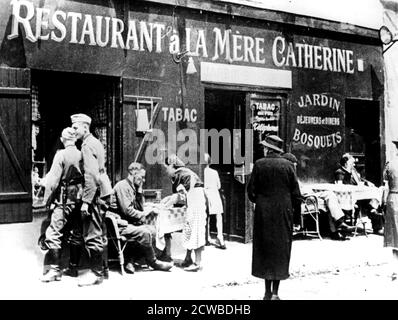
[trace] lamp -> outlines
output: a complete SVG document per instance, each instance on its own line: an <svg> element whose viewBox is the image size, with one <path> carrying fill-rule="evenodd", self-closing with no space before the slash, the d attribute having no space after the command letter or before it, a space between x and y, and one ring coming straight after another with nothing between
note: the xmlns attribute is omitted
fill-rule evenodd
<svg viewBox="0 0 398 320"><path fill-rule="evenodd" d="M379 30L379 37L381 41L384 45L389 45L384 51L383 49L383 54L396 42L398 41L398 37L397 39L395 34L394 36L391 31L386 26L382 26Z"/></svg>
<svg viewBox="0 0 398 320"><path fill-rule="evenodd" d="M172 54L173 61L178 64L181 63L182 59L186 56L189 56L188 61L187 69L186 70L186 74L193 74L197 72L197 70L194 64L194 62L192 56L190 56L191 53L187 50L182 52Z"/></svg>
<svg viewBox="0 0 398 320"><path fill-rule="evenodd" d="M189 56L188 63L186 71L187 74L193 74L197 72L196 68L194 64L193 58Z"/></svg>

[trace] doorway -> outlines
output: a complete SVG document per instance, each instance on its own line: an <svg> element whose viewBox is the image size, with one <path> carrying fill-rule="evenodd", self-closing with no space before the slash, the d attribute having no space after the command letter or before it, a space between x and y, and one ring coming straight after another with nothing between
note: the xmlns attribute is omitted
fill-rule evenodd
<svg viewBox="0 0 398 320"><path fill-rule="evenodd" d="M63 128L71 126L70 115L77 113L84 113L92 117L91 133L102 142L106 151L106 166L109 176L113 176L114 164L112 160L115 137L113 122L114 117L119 78L94 75L62 72L32 70L32 161L33 207L39 207L42 194L40 179L44 177L50 169L55 153L63 147L59 138ZM81 142L76 144L80 148Z"/></svg>
<svg viewBox="0 0 398 320"><path fill-rule="evenodd" d="M224 205L223 228L226 238L232 240L244 241L246 230L246 209L245 192L246 186L244 181L237 179L235 175L236 167L233 159L233 129L245 129L247 121L246 104L246 93L241 91L234 91L215 89L205 89L205 129L209 130L214 129L221 133L222 131L229 134L230 139L221 139L213 141L209 138L208 150L213 162L211 167L219 172L220 179L222 188L221 193ZM213 153L218 151L219 157L217 163L213 163L216 156L211 152L213 147ZM241 145L244 149L244 130L242 130L241 141ZM216 231L211 228L210 231Z"/></svg>
<svg viewBox="0 0 398 320"><path fill-rule="evenodd" d="M374 183L379 186L381 182L381 165L380 126L380 107L379 102L370 100L351 99L347 99L345 103L345 151L351 153L357 160L356 167L361 176Z"/></svg>
<svg viewBox="0 0 398 320"><path fill-rule="evenodd" d="M218 171L220 177L224 202L224 214L223 219L224 231L229 239L245 242L252 241L252 230L253 206L247 198L246 187L253 162L264 156L260 144L266 135L276 134L285 140L286 132L286 119L284 111L286 107L286 93L272 92L255 92L243 91L214 88L205 88L205 130L215 129L220 133L221 129L230 133L231 139L226 144L225 140L216 140L214 148L220 154L226 153L230 159L234 159L234 149L238 157L245 156L245 160L240 163L236 161L226 162L224 156L219 159L218 163L214 163L212 167ZM211 139L209 139L208 149L213 161ZM233 134L233 129L239 129L239 136ZM246 129L251 129L251 136L247 135ZM250 161L250 168L244 166Z"/></svg>

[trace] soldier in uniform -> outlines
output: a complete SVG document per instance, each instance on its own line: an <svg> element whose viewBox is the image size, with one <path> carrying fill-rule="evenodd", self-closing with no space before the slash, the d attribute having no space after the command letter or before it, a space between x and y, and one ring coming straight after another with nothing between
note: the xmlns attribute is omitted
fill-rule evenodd
<svg viewBox="0 0 398 320"><path fill-rule="evenodd" d="M91 271L87 272L80 280L78 285L83 286L94 285L102 283L104 278L103 262L104 242L104 231L103 214L100 208L100 186L103 179L100 175L106 175L105 164L105 151L101 142L90 133L91 118L84 114L76 114L71 116L72 126L76 134L76 138L82 140L81 153L82 151L84 174L84 185L81 210L84 242L89 255Z"/></svg>
<svg viewBox="0 0 398 320"><path fill-rule="evenodd" d="M71 223L75 228L72 230L70 242L79 247L81 244L81 235L79 231L80 209L83 187L83 176L81 169L82 153L75 147L76 138L73 128L66 128L63 131L60 139L64 145L65 149L58 151L55 156L50 170L46 178L44 201L47 205L54 204L55 206L51 216L51 222L46 230L44 243L45 247L49 249L46 258L50 265L48 272L42 278L43 282L60 281L62 273L60 269L61 246L62 242L63 230L67 222Z"/></svg>

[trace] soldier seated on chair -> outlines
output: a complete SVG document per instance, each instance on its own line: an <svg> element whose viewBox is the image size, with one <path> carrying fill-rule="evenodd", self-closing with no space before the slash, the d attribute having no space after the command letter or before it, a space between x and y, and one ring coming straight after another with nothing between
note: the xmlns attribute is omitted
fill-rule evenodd
<svg viewBox="0 0 398 320"><path fill-rule="evenodd" d="M134 240L141 245L147 262L150 267L156 270L167 271L171 269L173 264L168 262L164 262L157 259L155 255L154 245L156 232L154 226L147 224L147 216L156 212L152 208L148 211L144 210L143 184L145 180L145 170L142 164L133 161L128 168L128 175L125 179L118 182L114 187L114 192L117 212L125 223L122 220L119 226L120 234L126 238ZM130 256L125 267L126 272L130 273L134 273L134 265Z"/></svg>
<svg viewBox="0 0 398 320"><path fill-rule="evenodd" d="M349 239L340 232L343 231L349 231L355 229L351 226L347 225L344 221L345 215L341 208L337 198L335 194L331 191L327 191L315 192L309 187L304 185L299 181L299 185L301 194L305 197L312 195L316 196L318 198L323 200L327 209L328 219L329 228L331 233L330 235L331 239L336 240L347 240ZM282 156L293 163L295 170L297 165L297 158L291 153L286 153Z"/></svg>

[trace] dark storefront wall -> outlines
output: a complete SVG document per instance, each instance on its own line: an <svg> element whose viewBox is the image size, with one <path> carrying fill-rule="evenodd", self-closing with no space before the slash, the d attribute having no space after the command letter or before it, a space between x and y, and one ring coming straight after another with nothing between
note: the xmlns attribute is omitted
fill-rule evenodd
<svg viewBox="0 0 398 320"><path fill-rule="evenodd" d="M113 1L111 9L106 2L91 3L66 1L57 7L55 0L46 2L46 7L65 12L76 12L93 16L103 16L120 19L126 27L129 19L136 21L139 39L140 20L148 27L150 22L163 25L160 43L154 35L151 53L144 40L143 50L104 47L89 45L90 37L86 35L83 44L70 43L71 32L68 22L64 41L42 40L33 43L27 39L20 25L19 38L7 39L12 30L10 0L0 0L1 7L8 9L1 12L0 21L1 61L4 65L37 69L107 75L121 78L122 84L119 97L120 107L116 113L114 126L120 137L115 150L122 155L115 169L117 178L124 177L128 163L134 159L143 138L135 133L135 102L126 96L148 96L161 98L160 109L154 127L160 128L167 134L168 123L174 119L169 115L181 106L181 95L185 93L183 109L196 110L196 118L176 122L176 131L183 129L192 129L196 131L204 127L204 94L206 86L211 84L201 82L200 62L205 62L292 71L292 87L283 89L286 100L286 135L282 134L286 142L286 149L296 154L300 160L299 175L303 180L330 180L332 171L344 150L345 99L350 98L376 100L383 109L381 49L366 39L360 41L354 37L331 32L313 31L307 28L293 28L270 22L242 18L146 3ZM276 66L272 53L273 42L278 36L284 38L287 43L298 43L353 51L353 73L335 72L288 66ZM231 30L231 34L246 36L248 42L259 48L258 58L254 49L253 56L248 55L249 61L229 61L225 56L225 52L217 57L215 50L216 29L224 35L225 30ZM174 63L169 52L169 46L175 34L179 35L181 52L185 47L186 37L190 37L190 51L199 54L193 58L198 73L186 75L187 57L179 64ZM151 188L164 188L164 195L170 192L170 183L161 165L148 165L147 186ZM319 136L335 135L335 143L318 148L294 137L297 130L308 135ZM248 93L267 94L278 88L226 83L217 83L230 89L242 89ZM334 125L297 123L298 116L325 117L333 118ZM339 109L310 105L307 96L314 102L314 99L333 101L339 105ZM83 21L77 23L77 39L81 39ZM358 71L358 58L364 61L363 71ZM35 30L36 12L30 26ZM194 170L202 174L201 166L193 166ZM307 107L299 107L303 98L307 103ZM33 1L35 8L40 7L40 1ZM124 40L128 36L126 30L122 35ZM381 129L382 133L384 120L381 116ZM102 35L106 29L103 22ZM336 140L337 131L341 139ZM186 28L191 30L187 35Z"/></svg>
<svg viewBox="0 0 398 320"><path fill-rule="evenodd" d="M343 151L344 139L344 102L347 97L365 99L381 100L381 92L382 74L379 48L362 43L349 42L350 39L341 35L318 33L314 36L302 28L290 29L276 24L218 15L146 4L141 5L118 1L112 2L112 9L103 3L89 3L65 1L63 5L57 7L55 1L50 1L45 7L57 11L82 13L82 19L77 22L76 41L83 39L84 44L69 43L72 38L70 19L66 23L66 38L60 42L52 40L39 40L34 43L21 36L9 41L4 35L12 33L12 19L3 13L2 20L7 22L2 41L2 51L14 52L13 57L21 57L21 62L11 61L16 66L25 66L36 69L100 74L133 79L123 94L162 97L161 108L173 108L181 106L179 97L181 89L179 67L186 68L186 58L180 66L174 63L169 52L169 46L175 33L179 35L181 50L185 47L186 38L190 37L190 51L199 54L193 58L198 72L194 75L183 75L186 88L185 107L196 109L199 116L196 121L177 123L177 130L186 127L199 128L203 127L203 85L200 81L200 62L207 62L231 64L220 51L217 59L215 39L218 31L222 34L229 29L233 35L247 36L247 44L251 43L254 47L253 56L247 55L249 61L232 62L233 65L290 70L292 71L292 86L290 104L289 134L285 138L288 146L293 152L313 160L308 164L317 177L331 177L323 169L333 166ZM283 38L287 44L303 44L348 50L353 52L353 73L335 72L287 66L277 67L272 56L273 43L278 36ZM140 20L148 27L150 23L161 24L162 29L160 38L155 27L151 53L143 40L142 51L134 50L134 41L130 42L131 49L111 48L112 36L111 31L109 44L104 47L89 44L92 39L88 34L82 38L84 14L90 15L95 29L97 16L116 18L127 27L129 19L135 21L138 34L138 46L141 46ZM340 107L338 111L318 106L303 108L298 107L300 100L323 94L328 99L336 99ZM297 116L314 116L339 118L340 122L338 126L324 125L306 125L297 123ZM303 143L302 133L315 136L337 135L342 138L334 138L333 146L317 147L308 143ZM168 123L164 119L165 109L159 113L158 125L165 129ZM35 22L37 15L36 10L30 25L34 34L36 29ZM358 71L357 59L364 60L364 71ZM253 88L253 92L267 92L267 88ZM9 1L2 0L2 7L11 8ZM105 34L105 22L102 18L102 39ZM40 7L39 1L34 1L34 8ZM128 35L126 30L122 35L125 40ZM11 59L9 55L4 55L3 60ZM292 139L298 136L299 132L302 140ZM58 36L60 30L52 29ZM44 30L43 35L49 34L49 30ZM190 33L186 34L186 28L190 28ZM256 47L260 48L257 58ZM113 20L109 22L112 31ZM115 42L120 48L120 42ZM19 25L20 33L23 28Z"/></svg>

